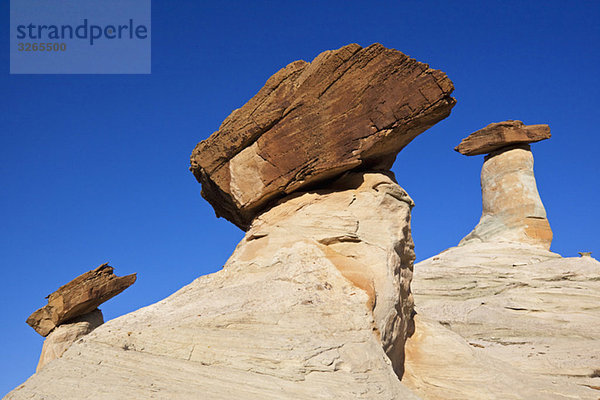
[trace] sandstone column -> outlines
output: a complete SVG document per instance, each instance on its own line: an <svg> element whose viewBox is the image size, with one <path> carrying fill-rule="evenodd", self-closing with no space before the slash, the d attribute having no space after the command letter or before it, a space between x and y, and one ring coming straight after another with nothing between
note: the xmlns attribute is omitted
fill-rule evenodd
<svg viewBox="0 0 600 400"><path fill-rule="evenodd" d="M31 314L26 322L42 336L46 338L44 342L39 362L36 371L40 371L44 365L55 359L60 358L69 347L80 338L90 333L104 322L102 312L96 307L125 290L135 282L136 274L119 277L115 275L113 267L106 263L79 276L47 296L48 304Z"/></svg>
<svg viewBox="0 0 600 400"><path fill-rule="evenodd" d="M550 138L550 131L548 125L536 125L526 126L520 121L507 121L492 124L472 134L461 142L455 149L466 156L489 153L485 158L481 174L482 206L482 214L479 224L459 244L463 245L472 241L493 242L520 242L549 249L552 239L552 232L546 216L546 212L538 192L533 169L533 156L528 143Z"/></svg>
<svg viewBox="0 0 600 400"><path fill-rule="evenodd" d="M67 323L61 325L55 328L45 339L39 361L35 372L40 371L46 364L53 360L60 358L71 345L80 338L90 333L96 328L104 323L102 312L98 309L91 312L75 318Z"/></svg>

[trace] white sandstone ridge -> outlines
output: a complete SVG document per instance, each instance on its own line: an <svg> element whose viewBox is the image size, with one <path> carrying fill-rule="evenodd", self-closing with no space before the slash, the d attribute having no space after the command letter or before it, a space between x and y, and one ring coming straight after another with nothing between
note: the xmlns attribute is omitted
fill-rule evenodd
<svg viewBox="0 0 600 400"><path fill-rule="evenodd" d="M519 120L492 124L472 134L463 140L456 150L466 155L474 155L489 152L485 159L481 172L482 216L477 226L461 241L460 245L474 241L481 242L516 242L539 246L546 249L550 248L553 235L537 187L533 169L533 156L528 143L550 138L550 131L548 125L536 125L526 126Z"/></svg>
<svg viewBox="0 0 600 400"><path fill-rule="evenodd" d="M199 278L163 301L108 322L76 342L58 359L51 361L23 384L7 395L6 399L137 399L143 398L272 399L417 399L397 378L403 371L405 339L412 329L413 302L410 287L414 255L410 227L411 198L394 181L390 173L349 173L334 182L330 189L289 195L255 220L222 271Z"/></svg>

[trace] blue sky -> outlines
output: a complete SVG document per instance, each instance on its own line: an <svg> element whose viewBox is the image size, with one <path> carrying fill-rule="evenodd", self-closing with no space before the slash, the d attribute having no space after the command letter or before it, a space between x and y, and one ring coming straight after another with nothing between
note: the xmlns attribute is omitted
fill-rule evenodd
<svg viewBox="0 0 600 400"><path fill-rule="evenodd" d="M43 297L78 275L108 260L119 275L138 272L137 284L101 307L107 320L162 299L199 276L219 270L243 234L224 219L216 219L213 210L200 196L200 186L188 170L189 155L197 142L209 136L232 110L241 106L260 89L269 76L295 59L311 60L322 51L355 42L365 46L379 41L447 73L454 83L457 102L451 116L421 135L400 153L393 169L399 182L415 200L413 231L418 261L454 245L477 224L481 211L479 176L483 157L464 157L452 150L464 136L492 122L518 118L527 124L549 123L553 138L532 146L538 187L554 232L553 251L575 257L580 250L600 255L598 132L600 41L600 3L553 1L301 1L152 1L152 75L8 75L8 0L0 3L5 22L0 27L2 50L0 54L0 156L2 231L0 246L0 309L3 321L0 337L0 395L9 391L34 373L43 339L24 322L29 314L46 303Z"/></svg>

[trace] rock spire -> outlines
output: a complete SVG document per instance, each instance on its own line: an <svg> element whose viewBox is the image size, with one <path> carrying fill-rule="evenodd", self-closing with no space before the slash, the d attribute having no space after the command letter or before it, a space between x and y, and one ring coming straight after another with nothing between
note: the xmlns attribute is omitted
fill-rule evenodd
<svg viewBox="0 0 600 400"><path fill-rule="evenodd" d="M216 133L198 144L191 155L191 170L202 185L202 194L218 213L247 232L221 271L200 278L165 300L102 325L73 344L60 359L44 368L7 397L11 399L39 397L80 398L81 386L110 398L197 398L199 393L210 399L252 398L271 399L354 399L418 398L399 381L404 373L405 343L414 330L414 305L410 287L415 256L410 224L412 201L389 170L398 152L418 135L448 115L456 101L450 95L454 87L446 75L401 53L376 43L366 48L354 44L320 54L311 63L296 61L276 73L248 103L231 114ZM79 373L73 385L55 380L74 371Z"/></svg>
<svg viewBox="0 0 600 400"><path fill-rule="evenodd" d="M520 121L506 121L489 125L465 138L455 150L466 155L476 155L490 152L485 158L481 173L482 215L479 224L460 243L464 244L472 241L491 242L519 242L539 246L549 250L553 235L537 187L533 169L533 156L528 143L550 138L550 128L546 125L525 125Z"/></svg>

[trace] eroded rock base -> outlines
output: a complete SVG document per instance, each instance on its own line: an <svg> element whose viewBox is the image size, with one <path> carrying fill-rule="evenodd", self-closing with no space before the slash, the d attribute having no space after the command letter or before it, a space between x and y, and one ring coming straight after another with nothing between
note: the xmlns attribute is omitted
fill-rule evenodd
<svg viewBox="0 0 600 400"><path fill-rule="evenodd" d="M546 249L550 248L553 235L537 187L533 169L533 156L528 145L521 145L516 147L506 148L486 156L481 173L482 205L482 214L479 224L461 241L460 245L472 242L514 242L534 245Z"/></svg>
<svg viewBox="0 0 600 400"><path fill-rule="evenodd" d="M223 399L418 399L398 378L404 356L403 349L412 314L412 297L409 287L414 256L409 224L412 201L387 173L346 175L336 183L335 189L297 194L280 203L257 219L222 271L198 279L163 301L108 322L76 342L62 355L8 395L6 399L136 399L140 398Z"/></svg>
<svg viewBox="0 0 600 400"><path fill-rule="evenodd" d="M90 313L77 317L72 320L57 327L47 336L44 342L39 362L35 371L38 372L47 364L52 361L61 357L64 353L75 341L88 334L104 322L102 313L98 308Z"/></svg>

